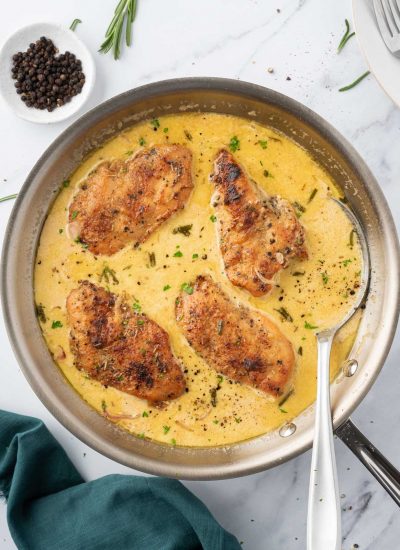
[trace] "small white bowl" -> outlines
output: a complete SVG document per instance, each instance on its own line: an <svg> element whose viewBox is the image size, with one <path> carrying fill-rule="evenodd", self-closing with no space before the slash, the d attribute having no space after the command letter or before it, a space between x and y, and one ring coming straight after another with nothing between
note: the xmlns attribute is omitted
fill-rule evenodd
<svg viewBox="0 0 400 550"><path fill-rule="evenodd" d="M95 66L92 55L84 44L73 31L59 25L50 23L37 23L22 28L9 37L0 51L0 94L8 106L21 118L34 122L46 124L62 121L76 113L86 102L93 88L95 79ZM19 51L25 51L29 48L29 44L37 40L42 36L51 39L60 54L69 51L82 61L82 70L85 75L85 83L80 94L73 97L70 102L55 109L51 112L26 106L17 93L14 85L16 81L12 77L11 71L12 65L12 56Z"/></svg>

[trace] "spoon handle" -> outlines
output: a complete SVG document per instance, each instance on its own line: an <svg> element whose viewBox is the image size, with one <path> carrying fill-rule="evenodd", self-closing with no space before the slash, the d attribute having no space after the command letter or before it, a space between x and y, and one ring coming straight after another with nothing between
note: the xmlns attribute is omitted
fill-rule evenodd
<svg viewBox="0 0 400 550"><path fill-rule="evenodd" d="M316 401L314 441L313 445L308 507L307 530L307 550L341 550L341 536L340 511L336 465L333 438L332 419L330 401L330 381L329 370L331 349L334 333L329 331L317 333L318 355L317 399Z"/></svg>

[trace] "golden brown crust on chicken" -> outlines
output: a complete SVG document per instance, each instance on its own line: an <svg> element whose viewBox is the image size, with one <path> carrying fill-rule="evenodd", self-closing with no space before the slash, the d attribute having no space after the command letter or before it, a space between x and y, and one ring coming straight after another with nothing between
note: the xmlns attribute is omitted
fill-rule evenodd
<svg viewBox="0 0 400 550"><path fill-rule="evenodd" d="M118 297L102 288L84 280L77 289L72 290L67 299L67 307L68 321L71 329L70 338L71 348L75 356L75 364L77 368L86 372L105 386L112 386L122 391L152 402L161 402L179 397L185 391L185 380L180 367L171 350L168 335L160 326L142 313L135 313L125 298Z"/></svg>
<svg viewBox="0 0 400 550"><path fill-rule="evenodd" d="M157 145L141 151L131 159L102 162L88 177L71 203L69 210L70 234L88 247L93 254L112 255L130 243L137 245L146 240L156 228L178 210L183 208L193 188L192 177L192 153L185 145Z"/></svg>
<svg viewBox="0 0 400 550"><path fill-rule="evenodd" d="M209 276L198 276L194 284L192 294L182 291L177 301L176 310L177 322L189 343L199 355L203 357L208 364L218 372L238 382L249 385L275 397L282 395L289 389L295 366L295 357L291 343L268 317L260 313L235 304Z"/></svg>
<svg viewBox="0 0 400 550"><path fill-rule="evenodd" d="M221 150L216 158L212 179L216 189L213 200L217 215L220 246L226 273L232 284L247 289L253 296L260 296L270 291L274 283L272 278L282 269L287 267L289 259L296 257L303 259L308 257L305 246L304 229L298 220L294 209L288 201L278 196L268 196L252 182L231 154L225 150Z"/></svg>

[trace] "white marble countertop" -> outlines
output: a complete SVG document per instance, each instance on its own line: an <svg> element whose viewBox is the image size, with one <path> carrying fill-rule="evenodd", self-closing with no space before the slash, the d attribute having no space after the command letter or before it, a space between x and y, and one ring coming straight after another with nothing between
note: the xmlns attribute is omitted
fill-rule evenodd
<svg viewBox="0 0 400 550"><path fill-rule="evenodd" d="M96 53L116 1L72 0L65 2L23 0L4 4L0 21L0 38L4 38L19 27L36 21L54 21L68 26L78 16L83 22L76 30L94 54L98 75L95 90L87 109L118 93L148 82L179 76L219 76L251 81L280 91L304 103L331 122L359 151L375 174L391 206L398 228L400 224L400 111L386 96L372 76L348 93L338 93L338 88L351 82L367 69L355 39L349 42L339 56L335 51L344 29L344 18L351 18L351 2L307 0L204 0L195 3L184 0L139 0L139 9L133 32L133 48L125 50L120 61ZM307 492L311 454L307 453L271 471L235 480L184 483L203 500L223 526L235 534L247 550L294 550L305 548ZM350 550L356 542L361 550L386 550L399 547L400 529L400 511L385 492L340 441L336 441L344 536L343 549ZM8 343L4 323L0 319L0 407L40 417L64 447L85 478L90 479L110 473L136 473L91 450L63 428L44 407L25 381ZM399 367L400 339L398 335L379 380L355 413L353 419L393 462L400 468L400 442ZM37 158L51 142L71 121L49 126L39 126L18 119L0 103L0 196L17 192ZM5 550L15 548L6 525L6 507L0 502L0 547ZM0 208L0 235L2 240L12 203L1 203Z"/></svg>

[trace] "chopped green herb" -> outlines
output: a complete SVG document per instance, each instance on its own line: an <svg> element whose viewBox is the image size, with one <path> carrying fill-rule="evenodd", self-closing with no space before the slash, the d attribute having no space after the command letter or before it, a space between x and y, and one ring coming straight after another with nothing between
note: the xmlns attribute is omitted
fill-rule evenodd
<svg viewBox="0 0 400 550"><path fill-rule="evenodd" d="M240 149L240 142L237 136L233 136L230 141L229 146L229 148L231 152L235 152Z"/></svg>
<svg viewBox="0 0 400 550"><path fill-rule="evenodd" d="M324 286L325 285L328 283L329 279L328 275L327 275L326 271L324 272L321 273L321 274Z"/></svg>
<svg viewBox="0 0 400 550"><path fill-rule="evenodd" d="M279 309L274 308L274 310L278 312L282 317L284 319L289 322L293 322L293 318L292 317L289 313L284 307L280 307Z"/></svg>
<svg viewBox="0 0 400 550"><path fill-rule="evenodd" d="M59 230L59 234L62 234L64 230L62 229L64 228L60 228Z"/></svg>
<svg viewBox="0 0 400 550"><path fill-rule="evenodd" d="M173 229L172 233L174 234L178 234L178 233L182 234L187 237L190 236L192 227L193 227L193 224L188 224L186 225L182 225L177 227Z"/></svg>
<svg viewBox="0 0 400 550"><path fill-rule="evenodd" d="M117 377L117 381L121 382L124 378L124 376L122 375L120 375Z"/></svg>
<svg viewBox="0 0 400 550"><path fill-rule="evenodd" d="M62 184L64 188L68 188L70 184L70 180L69 179L65 179L62 183Z"/></svg>
<svg viewBox="0 0 400 550"><path fill-rule="evenodd" d="M170 426L164 425L163 428L164 434L167 434L170 430Z"/></svg>
<svg viewBox="0 0 400 550"><path fill-rule="evenodd" d="M106 413L107 408L107 404L105 400L102 400L101 403L101 407L104 413L105 411Z"/></svg>
<svg viewBox="0 0 400 550"><path fill-rule="evenodd" d="M114 285L115 284L119 284L119 281L116 275L116 272L108 266L106 265L103 269L101 273L99 279L100 284L104 278L107 284L109 284L111 279Z"/></svg>
<svg viewBox="0 0 400 550"><path fill-rule="evenodd" d="M306 321L305 320L304 327L304 328L308 329L313 330L318 328L318 326L316 326Z"/></svg>
<svg viewBox="0 0 400 550"><path fill-rule="evenodd" d="M83 247L81 248L87 249L89 245L83 241L82 240L79 236L78 238L76 238L74 242L81 245Z"/></svg>
<svg viewBox="0 0 400 550"><path fill-rule="evenodd" d="M352 264L352 259L347 259L342 262L342 263L344 267L347 267L351 262Z"/></svg>
<svg viewBox="0 0 400 550"><path fill-rule="evenodd" d="M178 250L172 255L175 257L182 257L183 255L183 253L179 250Z"/></svg>
<svg viewBox="0 0 400 550"><path fill-rule="evenodd" d="M279 408L280 412L286 414L287 414L287 411L285 409L281 408Z"/></svg>
<svg viewBox="0 0 400 550"><path fill-rule="evenodd" d="M144 320L142 319L137 319L137 325L139 326L143 326L144 324Z"/></svg>
<svg viewBox="0 0 400 550"><path fill-rule="evenodd" d="M153 252L149 253L148 252L149 262L151 267L154 267L156 264L156 260L155 253Z"/></svg>
<svg viewBox="0 0 400 550"><path fill-rule="evenodd" d="M294 276L303 276L305 273L305 271L296 271L291 274Z"/></svg>
<svg viewBox="0 0 400 550"><path fill-rule="evenodd" d="M220 386L220 385L223 381L224 379L222 375L217 375L218 386Z"/></svg>
<svg viewBox="0 0 400 550"><path fill-rule="evenodd" d="M163 130L164 133L168 133L169 130L168 127L165 127Z"/></svg>
<svg viewBox="0 0 400 550"><path fill-rule="evenodd" d="M350 233L349 240L349 247L352 248L353 248L354 244L354 239L355 231L353 228Z"/></svg>
<svg viewBox="0 0 400 550"><path fill-rule="evenodd" d="M137 313L140 313L142 308L141 309L141 305L137 302L134 302L132 306L133 310Z"/></svg>
<svg viewBox="0 0 400 550"><path fill-rule="evenodd" d="M367 71L364 73L352 83L339 89L339 92L342 92L347 91L351 89L357 85L365 78L370 74L370 71Z"/></svg>
<svg viewBox="0 0 400 550"><path fill-rule="evenodd" d="M167 290L171 289L171 286L167 284L167 286L166 284L163 288L163 291L167 291Z"/></svg>
<svg viewBox="0 0 400 550"><path fill-rule="evenodd" d="M237 423L241 423L242 421L242 419L237 417L234 417L235 422Z"/></svg>
<svg viewBox="0 0 400 550"><path fill-rule="evenodd" d="M79 212L75 210L75 211L72 212L71 217L72 220L76 219L77 215L78 217Z"/></svg>
<svg viewBox="0 0 400 550"><path fill-rule="evenodd" d="M306 208L299 202L298 201L294 201L293 203L294 209L295 207L297 217L300 217L302 214L306 212Z"/></svg>
<svg viewBox="0 0 400 550"><path fill-rule="evenodd" d="M192 259L198 259L199 255L197 253L193 253L195 254L192 254Z"/></svg>
<svg viewBox="0 0 400 550"><path fill-rule="evenodd" d="M155 118L151 120L151 125L153 128L154 129L158 129L160 127L160 123L158 119L156 118Z"/></svg>
<svg viewBox="0 0 400 550"><path fill-rule="evenodd" d="M215 407L217 406L217 388L219 387L215 387L210 389L211 403L212 406Z"/></svg>
<svg viewBox="0 0 400 550"><path fill-rule="evenodd" d="M181 290L185 291L186 293L190 295L193 294L194 290L194 288L187 283L183 283L181 286Z"/></svg>
<svg viewBox="0 0 400 550"><path fill-rule="evenodd" d="M289 399L294 392L294 389L291 389L280 401L278 404L279 408L280 407Z"/></svg>
<svg viewBox="0 0 400 550"><path fill-rule="evenodd" d="M145 439L145 435L142 431L142 433L138 434L137 435L138 438Z"/></svg>
<svg viewBox="0 0 400 550"><path fill-rule="evenodd" d="M220 320L217 321L217 331L218 335L221 335L223 331L224 321L220 319Z"/></svg>
<svg viewBox="0 0 400 550"><path fill-rule="evenodd" d="M52 323L52 324L51 328L54 329L63 327L63 326L62 322L58 320L54 320Z"/></svg>
<svg viewBox="0 0 400 550"><path fill-rule="evenodd" d="M139 144L140 146L144 146L145 144L146 143L144 138L142 136L139 140Z"/></svg>
<svg viewBox="0 0 400 550"><path fill-rule="evenodd" d="M41 304L36 304L35 309L36 315L38 318L42 323L46 323L47 319L46 315L45 314L45 307Z"/></svg>
<svg viewBox="0 0 400 550"><path fill-rule="evenodd" d="M345 18L345 23L346 29L344 34L338 46L338 53L340 53L343 48L350 38L351 39L355 34L355 32L350 33L350 25L348 20L346 19Z"/></svg>
<svg viewBox="0 0 400 550"><path fill-rule="evenodd" d="M308 204L312 202L312 201L315 197L318 191L318 189L316 188L314 188L311 193L307 202Z"/></svg>
<svg viewBox="0 0 400 550"><path fill-rule="evenodd" d="M142 416L143 417L149 417L149 415L147 411L143 411Z"/></svg>
<svg viewBox="0 0 400 550"><path fill-rule="evenodd" d="M176 442L175 438L172 438L171 440L171 444L174 446L176 446L177 442Z"/></svg>
<svg viewBox="0 0 400 550"><path fill-rule="evenodd" d="M268 144L267 140L259 140L258 143L262 148L262 149L266 149Z"/></svg>
<svg viewBox="0 0 400 550"><path fill-rule="evenodd" d="M79 24L83 22L79 19L77 18L73 20L70 26L70 30L75 31L78 25Z"/></svg>
<svg viewBox="0 0 400 550"><path fill-rule="evenodd" d="M217 219L218 218L214 215L211 215L210 217L210 221L213 223L215 223Z"/></svg>
<svg viewBox="0 0 400 550"><path fill-rule="evenodd" d="M188 130L186 130L185 128L184 133L186 137L189 141L192 141L193 138L191 134Z"/></svg>
<svg viewBox="0 0 400 550"><path fill-rule="evenodd" d="M219 424L219 420L216 419L214 420L213 421L214 424Z"/></svg>
<svg viewBox="0 0 400 550"><path fill-rule="evenodd" d="M304 347L300 346L297 351L300 356L304 355L303 354L303 348Z"/></svg>

